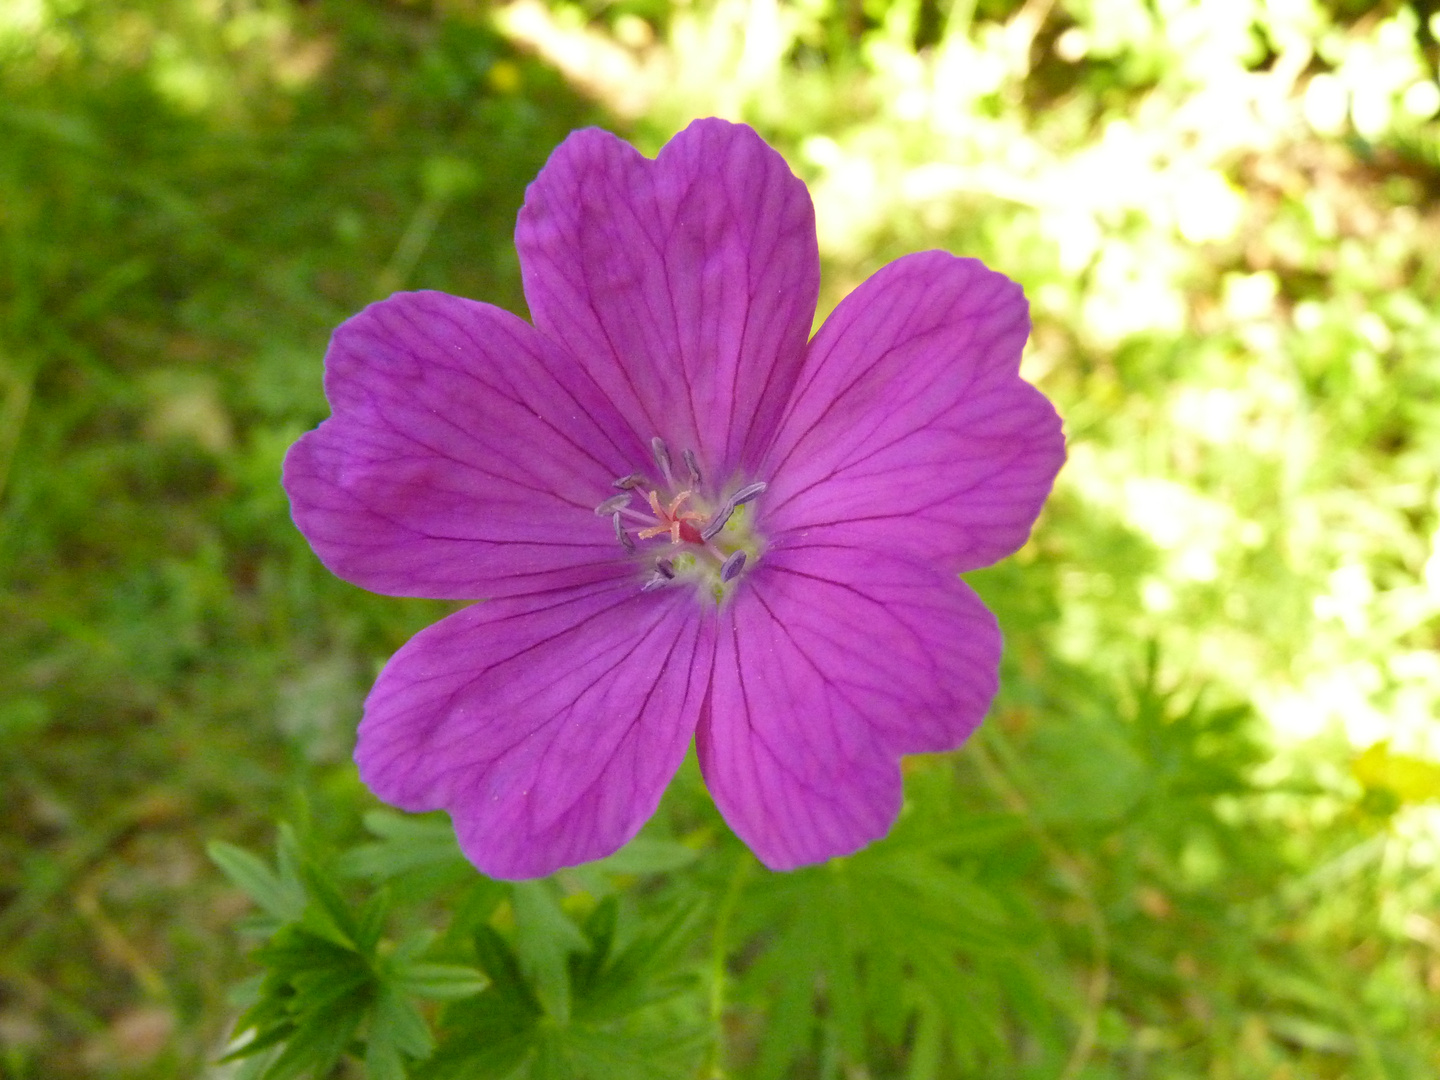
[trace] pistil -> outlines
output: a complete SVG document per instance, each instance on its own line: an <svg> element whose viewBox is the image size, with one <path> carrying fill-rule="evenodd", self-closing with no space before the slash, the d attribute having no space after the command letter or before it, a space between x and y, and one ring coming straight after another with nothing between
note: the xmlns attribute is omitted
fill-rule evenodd
<svg viewBox="0 0 1440 1080"><path fill-rule="evenodd" d="M639 539L649 539L669 532L671 544L678 544L683 540L693 542L701 538L692 522L704 520L705 514L693 510L678 513L679 509L692 495L690 490L681 491L665 508L660 505L658 493L651 491L648 497L650 506L659 524L642 530L638 533Z"/></svg>

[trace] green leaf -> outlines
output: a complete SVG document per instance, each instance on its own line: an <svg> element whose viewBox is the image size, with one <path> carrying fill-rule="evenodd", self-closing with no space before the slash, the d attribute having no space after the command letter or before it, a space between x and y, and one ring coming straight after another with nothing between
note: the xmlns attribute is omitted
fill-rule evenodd
<svg viewBox="0 0 1440 1080"><path fill-rule="evenodd" d="M307 861L301 865L300 874L309 895L315 903L307 907L302 922L311 931L345 948L362 949L361 942L369 937L373 928L370 924L375 917L372 907L368 906L362 917L367 921L364 929L356 918L334 882L323 869L312 862Z"/></svg>
<svg viewBox="0 0 1440 1080"><path fill-rule="evenodd" d="M250 1057L238 1063L233 1074L233 1080L260 1080L279 1052L273 1051L268 1053ZM236 1055L229 1055L221 1061L228 1061Z"/></svg>
<svg viewBox="0 0 1440 1080"><path fill-rule="evenodd" d="M424 1019L415 1005L393 984L381 988L376 998L370 1022L366 1059L368 1080L405 1080L404 1058L423 1059L431 1053L434 1044Z"/></svg>
<svg viewBox="0 0 1440 1080"><path fill-rule="evenodd" d="M379 839L346 852L338 867L344 876L362 877L377 881L390 881L420 872L435 872L441 880L471 878L479 875L459 850L452 824L445 818L405 816L388 811L377 810L366 814L364 820L367 829Z"/></svg>
<svg viewBox="0 0 1440 1080"><path fill-rule="evenodd" d="M446 1001L459 1000L481 992L490 984L490 980L478 969L464 965L440 963L408 963L395 967L391 984L408 994L429 999Z"/></svg>
<svg viewBox="0 0 1440 1080"><path fill-rule="evenodd" d="M1043 822L1105 825L1119 820L1146 795L1151 778L1142 759L1120 731L1103 721L1076 715L1068 723L1044 726L1035 732L1026 748L1026 771L1030 776L1035 812Z"/></svg>
<svg viewBox="0 0 1440 1080"><path fill-rule="evenodd" d="M814 1020L813 1000L816 988L815 973L818 951L815 942L805 935L787 934L767 957L784 975L779 981L779 995L771 1001L754 1072L755 1080L779 1080L786 1075L792 1063L810 1044Z"/></svg>
<svg viewBox="0 0 1440 1080"><path fill-rule="evenodd" d="M211 841L207 846L207 853L211 859L234 884L248 894L263 911L282 923L297 921L303 914L307 901L304 888L298 880L289 880L273 871L259 858L246 850L222 841Z"/></svg>
<svg viewBox="0 0 1440 1080"><path fill-rule="evenodd" d="M637 837L613 854L590 865L588 869L605 871L609 873L642 875L664 873L680 869L693 863L698 856L698 851L679 842L642 837Z"/></svg>
<svg viewBox="0 0 1440 1080"><path fill-rule="evenodd" d="M615 1022L646 1007L671 998L695 985L694 975L686 969L688 951L696 936L697 905L677 905L667 913L664 909L652 911L635 935L604 963L614 929L609 927L602 903L592 917L595 951L572 966L576 973L574 987L577 1000L574 1007L576 1017L591 1023Z"/></svg>
<svg viewBox="0 0 1440 1080"><path fill-rule="evenodd" d="M513 1080L523 1074L524 1063L533 1050L542 1012L509 945L491 926L481 924L474 934L476 957L492 984L483 992L452 1004L445 1010L440 1046L419 1072L423 1080Z"/></svg>
<svg viewBox="0 0 1440 1080"><path fill-rule="evenodd" d="M292 1080L308 1074L322 1076L334 1067L354 1036L364 1015L365 1003L349 999L344 999L329 1007L312 1011L295 1030L280 1055L264 1074L264 1080Z"/></svg>
<svg viewBox="0 0 1440 1080"><path fill-rule="evenodd" d="M388 889L382 888L368 898L363 905L355 922L355 943L358 950L367 955L373 955L381 938L391 906L391 897Z"/></svg>
<svg viewBox="0 0 1440 1080"><path fill-rule="evenodd" d="M561 1075L582 1076L587 1080L690 1080L697 1075L697 1068L710 1034L702 1028L682 1029L672 1023L635 1031L622 1026L602 1029L572 1028L557 1034L565 1059L572 1071Z"/></svg>
<svg viewBox="0 0 1440 1080"><path fill-rule="evenodd" d="M570 1018L570 981L568 960L571 955L586 951L589 943L585 936L560 907L549 885L543 882L521 882L514 885L512 895L516 924L516 946L521 966L532 983L544 1009L562 1027Z"/></svg>
<svg viewBox="0 0 1440 1080"><path fill-rule="evenodd" d="M483 971L492 981L492 989L496 996L515 999L523 1004L526 1009L537 1013L541 1011L541 1006L527 982L519 959L504 938L489 925L481 925L475 933L475 949L477 958Z"/></svg>
<svg viewBox="0 0 1440 1080"><path fill-rule="evenodd" d="M575 958L571 965L573 987L578 992L583 992L584 987L597 975L609 957L614 941L618 918L619 903L617 896L611 895L600 902L586 919L583 930L590 943L589 949L582 955Z"/></svg>

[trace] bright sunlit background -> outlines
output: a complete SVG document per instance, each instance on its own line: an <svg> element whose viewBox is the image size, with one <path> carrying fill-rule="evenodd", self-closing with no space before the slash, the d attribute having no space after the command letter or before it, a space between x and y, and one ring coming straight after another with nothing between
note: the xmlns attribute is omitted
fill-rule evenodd
<svg viewBox="0 0 1440 1080"><path fill-rule="evenodd" d="M205 856L212 839L268 852L283 818L359 898L391 871L356 869L366 831L392 841L347 759L361 700L380 663L443 605L370 597L328 577L290 525L277 471L287 445L324 415L319 360L334 324L395 288L436 287L524 311L511 233L524 186L570 128L600 123L652 154L694 116L748 121L783 152L814 195L825 274L820 315L890 258L930 247L978 257L1024 284L1035 321L1024 368L1065 417L1071 456L1033 539L1013 560L971 577L1007 629L1006 684L984 737L959 754L912 762L906 820L874 854L780 880L751 867L706 803L691 763L647 837L657 856L546 883L552 917L583 928L612 896L635 935L667 904L693 904L659 1012L583 1022L595 1040L690 1031L627 1065L599 1050L414 1067L413 1076L976 1078L1415 1078L1440 1075L1440 22L1434 0L514 0L0 0L0 1032L0 1078L242 1076L240 1064L217 1065L260 970L240 925L251 903ZM456 943L463 870L396 902L390 926L448 928L437 956L496 973ZM499 891L465 917L513 945L537 986L524 901ZM910 901L945 924L925 946L884 936ZM833 939L795 924L830 906L849 912ZM366 1076L361 1045L332 1074ZM420 1009L447 1044L439 1005Z"/></svg>

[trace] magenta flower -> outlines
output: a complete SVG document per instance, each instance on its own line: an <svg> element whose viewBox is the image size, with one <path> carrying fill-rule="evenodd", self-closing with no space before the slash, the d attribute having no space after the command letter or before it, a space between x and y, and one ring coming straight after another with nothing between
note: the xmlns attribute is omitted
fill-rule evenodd
<svg viewBox="0 0 1440 1080"><path fill-rule="evenodd" d="M525 879L614 852L648 820L694 735L704 779L727 822L770 868L786 869L854 851L887 832L901 805L900 755L957 748L980 722L996 690L1001 638L993 617L956 573L993 563L1023 544L1065 455L1060 423L1048 401L1017 374L1029 320L1021 288L977 262L934 250L893 261L847 296L809 342L820 270L811 201L783 160L747 127L702 119L671 140L653 162L603 130L576 131L558 148L528 191L515 234L533 325L493 306L434 292L402 293L369 307L336 330L324 363L332 416L290 449L283 478L298 526L333 573L377 593L451 599L487 598L419 633L387 664L367 700L356 755L362 778L380 798L409 811L449 810L465 854L488 875Z"/></svg>

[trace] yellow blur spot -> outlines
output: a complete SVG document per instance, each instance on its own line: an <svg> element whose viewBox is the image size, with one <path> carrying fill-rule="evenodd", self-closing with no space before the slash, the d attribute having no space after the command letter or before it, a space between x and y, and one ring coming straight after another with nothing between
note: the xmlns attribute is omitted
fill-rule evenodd
<svg viewBox="0 0 1440 1080"><path fill-rule="evenodd" d="M509 60L501 60L496 62L490 67L487 77L490 87L498 93L507 94L513 94L519 90L523 81L522 73L518 64Z"/></svg>
<svg viewBox="0 0 1440 1080"><path fill-rule="evenodd" d="M1440 798L1440 763L1408 755L1392 753L1388 740L1373 744L1356 758L1352 766L1355 777L1367 788L1388 790L1403 802L1412 803Z"/></svg>

